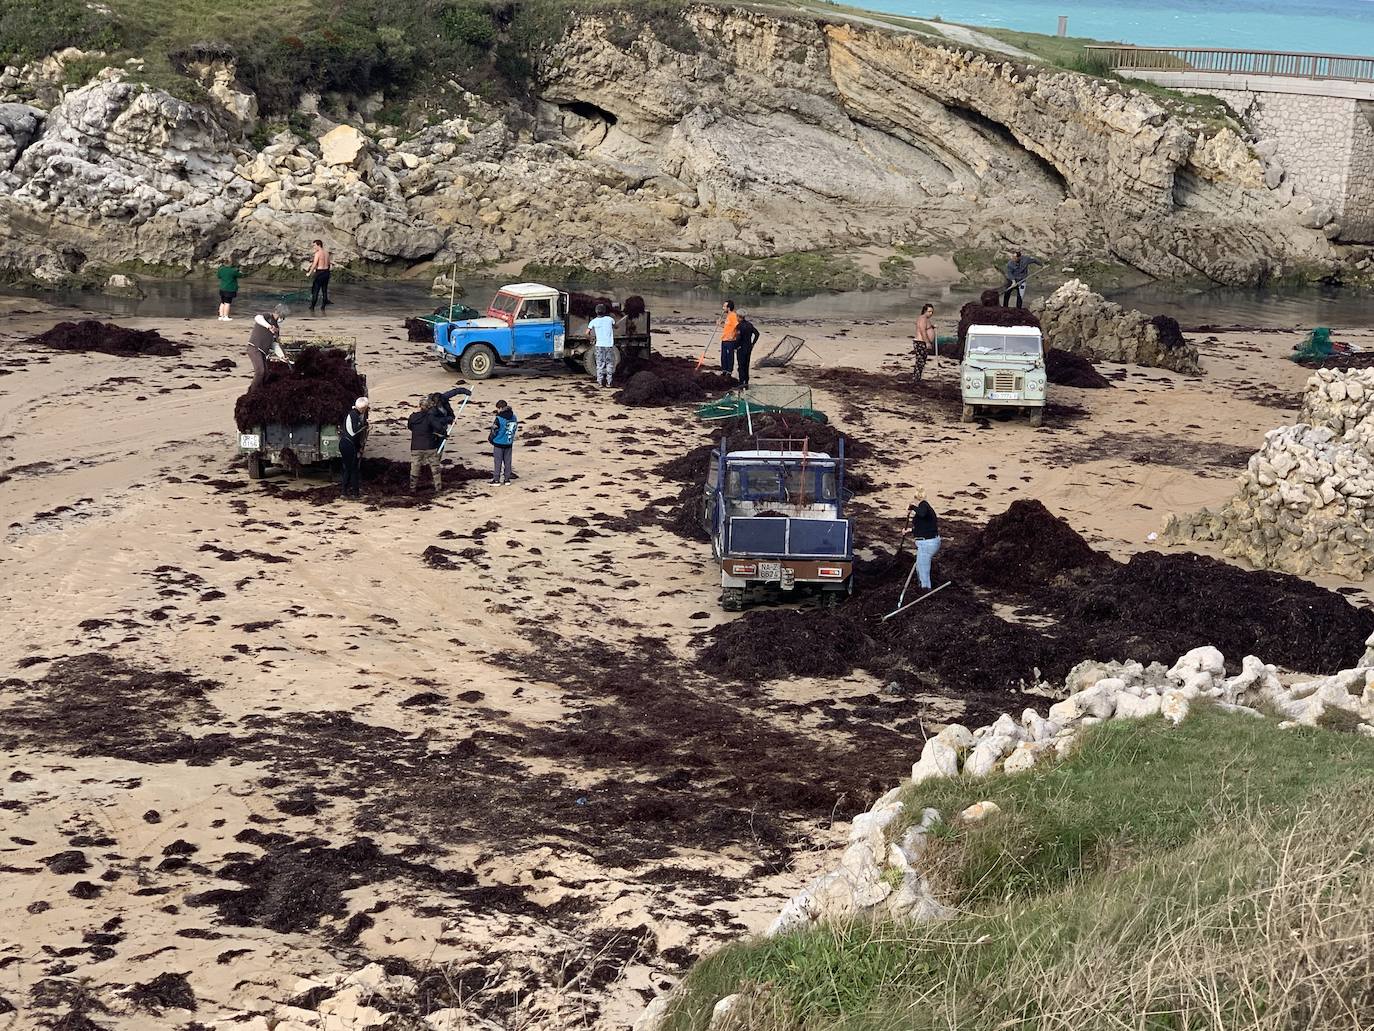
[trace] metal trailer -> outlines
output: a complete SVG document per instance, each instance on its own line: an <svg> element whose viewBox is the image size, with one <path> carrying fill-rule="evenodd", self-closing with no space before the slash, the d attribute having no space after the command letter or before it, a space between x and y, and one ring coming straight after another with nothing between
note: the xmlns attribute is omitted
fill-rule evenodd
<svg viewBox="0 0 1374 1031"><path fill-rule="evenodd" d="M722 606L726 611L742 611L750 588L772 584L786 593L803 587L819 593L823 605L834 605L853 591L853 522L842 515L845 502L843 438L837 456L811 451L806 440L757 440L748 449L732 450L724 438L712 456L702 501L701 521L712 542L713 556L721 572Z"/></svg>
<svg viewBox="0 0 1374 1031"><path fill-rule="evenodd" d="M485 316L472 319L436 322L433 355L447 368L469 379L483 380L492 376L499 365L517 365L532 359L560 359L571 369L595 376L595 358L586 318L571 313L568 293L533 282L503 286L493 299ZM652 352L651 314L646 310L635 317L618 320L616 328L617 365L629 357L648 357Z"/></svg>
<svg viewBox="0 0 1374 1031"><path fill-rule="evenodd" d="M284 468L296 476L311 466L324 465L340 457L339 444L340 427L335 424L301 424L269 423L238 434L238 452L246 458L249 479L260 480L274 467ZM283 343L283 350L289 360L293 360L309 347L330 347L345 350L351 364L356 364L356 338L315 338L308 340Z"/></svg>

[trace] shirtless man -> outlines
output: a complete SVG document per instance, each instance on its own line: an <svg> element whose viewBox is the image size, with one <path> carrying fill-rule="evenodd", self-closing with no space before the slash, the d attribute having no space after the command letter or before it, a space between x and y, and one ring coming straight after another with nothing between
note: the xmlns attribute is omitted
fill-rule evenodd
<svg viewBox="0 0 1374 1031"><path fill-rule="evenodd" d="M331 256L322 240L316 238L313 242L314 254L307 274L311 276L311 296L310 311L314 312L318 303L322 301L321 314L330 304L328 289L332 264Z"/></svg>
<svg viewBox="0 0 1374 1031"><path fill-rule="evenodd" d="M936 337L933 320L934 312L933 305L927 303L922 306L916 325L913 347L915 359L915 376L918 383L922 380L924 368L929 354L935 347Z"/></svg>

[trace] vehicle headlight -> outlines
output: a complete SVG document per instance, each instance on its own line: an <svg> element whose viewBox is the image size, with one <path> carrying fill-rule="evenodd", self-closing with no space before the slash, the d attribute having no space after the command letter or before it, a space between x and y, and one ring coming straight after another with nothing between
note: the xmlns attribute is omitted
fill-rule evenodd
<svg viewBox="0 0 1374 1031"><path fill-rule="evenodd" d="M1046 377L1040 373L1031 373L1026 378L1026 384L1028 389L1037 390L1043 390L1046 385Z"/></svg>

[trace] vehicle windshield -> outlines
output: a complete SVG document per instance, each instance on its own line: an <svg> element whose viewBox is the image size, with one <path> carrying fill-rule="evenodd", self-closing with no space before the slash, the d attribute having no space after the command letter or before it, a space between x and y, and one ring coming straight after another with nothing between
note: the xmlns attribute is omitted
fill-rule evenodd
<svg viewBox="0 0 1374 1031"><path fill-rule="evenodd" d="M836 498L836 473L832 467L812 467L807 469L804 481L802 467L797 464L741 465L731 464L727 473L725 494L732 499L773 500L795 504L803 502L832 501Z"/></svg>
<svg viewBox="0 0 1374 1031"><path fill-rule="evenodd" d="M510 294L498 293L490 304L489 312L494 313L508 315L514 312L520 301L519 297Z"/></svg>
<svg viewBox="0 0 1374 1031"><path fill-rule="evenodd" d="M1040 354L1041 348L1040 340L1035 336L980 334L970 337L968 349L973 352L997 354L1034 356Z"/></svg>

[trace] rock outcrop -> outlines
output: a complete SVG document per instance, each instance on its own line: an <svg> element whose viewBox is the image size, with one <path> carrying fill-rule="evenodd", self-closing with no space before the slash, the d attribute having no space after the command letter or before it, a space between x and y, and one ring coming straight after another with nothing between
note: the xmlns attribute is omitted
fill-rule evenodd
<svg viewBox="0 0 1374 1031"><path fill-rule="evenodd" d="M915 33L739 8L703 6L686 10L676 31L663 36L625 12L578 15L541 59L527 106L497 109L468 94L465 115L446 120L403 142L375 123L338 126L316 115L319 140L280 135L256 153L243 135L258 115L225 61L206 58L192 68L211 98L202 109L104 72L98 82L57 97L40 129L27 140L0 115L0 199L0 217L9 229L0 264L29 269L41 261L142 261L186 265L220 258L290 265L301 259L301 240L327 238L340 260L482 262L522 259L619 271L711 264L720 254L759 257L820 248L894 242L999 249L1025 241L1066 261L1099 260L1108 253L1157 277L1203 277L1231 284L1336 263L1339 255L1320 230L1303 227L1290 195L1267 188L1262 164L1234 132L1189 122L1143 94L1085 76L1028 65Z"/></svg>
<svg viewBox="0 0 1374 1031"><path fill-rule="evenodd" d="M1141 312L1127 310L1092 291L1081 280L1073 279L1064 284L1049 297L1032 307L1040 319L1047 345L1093 360L1115 361L1170 370L1187 374L1201 373L1197 346L1163 336L1157 323Z"/></svg>
<svg viewBox="0 0 1374 1031"><path fill-rule="evenodd" d="M207 259L251 191L248 183L235 173L227 135L205 110L124 80L120 72L108 68L95 81L69 94L48 115L39 134L0 178L5 197L0 209L0 225L9 229L0 245L0 261L23 266L34 250L46 256L66 249L103 264L131 260L172 265Z"/></svg>
<svg viewBox="0 0 1374 1031"><path fill-rule="evenodd" d="M1308 381L1298 424L1271 430L1239 479L1237 493L1218 510L1168 516L1165 539L1176 542L1199 540L1221 542L1225 556L1244 559L1253 566L1304 575L1326 573L1358 581L1374 570L1374 369L1343 371L1319 370Z"/></svg>

